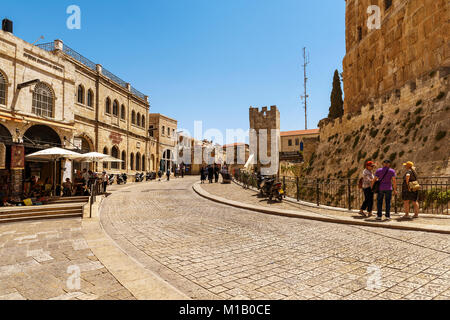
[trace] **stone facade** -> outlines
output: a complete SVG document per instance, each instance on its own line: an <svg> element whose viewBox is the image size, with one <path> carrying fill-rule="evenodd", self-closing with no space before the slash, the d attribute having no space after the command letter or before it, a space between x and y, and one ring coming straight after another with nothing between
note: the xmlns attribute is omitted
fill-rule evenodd
<svg viewBox="0 0 450 320"><path fill-rule="evenodd" d="M168 117L158 113L153 113L149 115L149 128L150 136L156 140L157 144L157 151L154 164L155 172L161 169L164 173L169 165L171 170L176 161L176 148L178 136L177 131L177 120Z"/></svg>
<svg viewBox="0 0 450 320"><path fill-rule="evenodd" d="M267 157L270 159L275 151L276 155L276 162L280 159L278 158L281 143L280 134L280 113L276 106L271 106L269 111L268 107L263 107L261 111L257 108L250 107L249 113L250 123L250 130L256 132L256 137L250 136L250 147L255 146L255 150L251 150L250 152L254 151L258 155L256 166L258 170L267 170L272 165L263 165L259 156L261 147L260 142L260 136L266 134L267 142L265 147L267 151ZM277 150L272 150L272 130L276 130L276 139L279 141L273 142ZM267 172L268 174L273 175L279 173L279 163L275 164L278 168L277 172ZM252 140L256 138L257 142ZM273 169L268 171L274 171Z"/></svg>
<svg viewBox="0 0 450 320"><path fill-rule="evenodd" d="M177 163L180 164L184 163L188 172L185 172L190 175L199 175L201 172L201 168L210 164L223 164L225 160L222 147L207 140L200 141L184 134L185 133L179 133L178 137L177 152Z"/></svg>
<svg viewBox="0 0 450 320"><path fill-rule="evenodd" d="M383 97L376 100L374 104L368 104L362 107L361 113L353 116L348 115L334 121L324 120L320 123L320 145L311 164L311 175L319 177L356 177L360 172L365 160L374 160L380 165L385 158L393 158L393 166L397 169L402 169L402 163L409 161L415 162L419 174L428 176L435 175L450 175L450 141L448 137L450 126L450 78L450 69L442 69L434 74L415 79L416 85L413 91L408 84L400 89L398 95L392 94L387 100ZM445 133L444 139L438 137ZM335 156L329 158L330 153Z"/></svg>
<svg viewBox="0 0 450 320"><path fill-rule="evenodd" d="M281 132L281 160L283 160L283 156L290 158L295 158L295 154L299 155L297 162L308 161L311 157L313 153L315 153L319 143L319 129L314 129L312 130L304 130ZM289 160L297 160L295 159L286 159Z"/></svg>
<svg viewBox="0 0 450 320"><path fill-rule="evenodd" d="M415 86L415 80L436 71L440 68L450 66L449 16L450 2L446 0L394 0L390 1L380 0L346 0L346 54L343 64L343 71L345 98L344 107L346 113L353 113L361 111L362 107L369 103L374 103L374 99L396 92L406 85ZM381 10L381 28L369 30L367 23L369 16L367 10L370 5L378 5Z"/></svg>
<svg viewBox="0 0 450 320"><path fill-rule="evenodd" d="M47 44L34 46L8 32L0 31L0 144L6 145L6 165L10 167L11 147L16 146L24 147L26 154L53 146L63 147L81 152L89 152L93 151L109 154L125 162L101 165L75 163L67 168L78 169L87 167L97 171L104 170L115 173L126 172L132 175L139 171L145 171L155 166L154 161L157 141L148 136L149 106L148 98L103 68L78 54L58 40ZM21 181L38 169L28 166L23 170L0 170L1 183L10 185L15 193L20 193L22 189ZM61 171L56 173L58 179L68 175L62 162ZM41 169L50 179L53 175L52 171L41 165ZM33 80L20 90L16 86Z"/></svg>
<svg viewBox="0 0 450 320"><path fill-rule="evenodd" d="M450 149L448 134L450 127L449 117L450 113L450 61L449 22L448 18L450 2L443 0L417 0L413 1L399 0L388 1L364 0L346 0L346 44L347 52L343 63L344 69L345 113L342 118L334 120L325 119L320 122L320 144L315 155L310 160L306 169L307 175L319 178L355 178L360 174L366 160L375 161L379 167L384 159L392 160L394 168L402 172L402 162L414 161L420 176L450 175L449 161ZM369 16L366 11L370 5L378 5L381 9L381 29L369 30L366 24Z"/></svg>

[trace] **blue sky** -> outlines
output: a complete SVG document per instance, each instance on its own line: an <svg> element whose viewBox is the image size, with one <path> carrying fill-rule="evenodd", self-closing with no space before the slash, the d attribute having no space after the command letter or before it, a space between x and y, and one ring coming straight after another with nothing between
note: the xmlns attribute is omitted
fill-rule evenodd
<svg viewBox="0 0 450 320"><path fill-rule="evenodd" d="M95 62L99 63L150 97L151 101L151 112L161 113L179 120L179 127L193 131L194 120L203 120L203 129L216 128L224 132L228 128L249 128L248 108L275 105L281 110L281 130L295 130L304 129L304 113L299 96L303 94L302 47L307 47L310 53L309 78L309 128L316 128L319 121L328 114L333 73L335 69L342 71L342 60L345 54L345 1L327 0L316 1L298 0L169 0L125 1L41 0L2 1L1 16L14 20L14 34L32 43L42 35L46 36L40 43L61 39L69 46ZM69 30L66 26L66 8L73 3L81 8L81 30Z"/></svg>

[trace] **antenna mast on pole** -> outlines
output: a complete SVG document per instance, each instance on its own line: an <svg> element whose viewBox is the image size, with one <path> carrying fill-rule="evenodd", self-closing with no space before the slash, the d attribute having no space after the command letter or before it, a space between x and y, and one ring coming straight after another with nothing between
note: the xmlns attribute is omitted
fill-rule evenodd
<svg viewBox="0 0 450 320"><path fill-rule="evenodd" d="M309 95L307 95L307 80L308 80L307 76L306 69L310 62L309 56L309 52L307 55L306 48L305 46L303 49L303 55L304 61L303 65L304 71L304 95L300 97L303 101L304 99L305 118L305 130L307 130L307 100L309 97Z"/></svg>

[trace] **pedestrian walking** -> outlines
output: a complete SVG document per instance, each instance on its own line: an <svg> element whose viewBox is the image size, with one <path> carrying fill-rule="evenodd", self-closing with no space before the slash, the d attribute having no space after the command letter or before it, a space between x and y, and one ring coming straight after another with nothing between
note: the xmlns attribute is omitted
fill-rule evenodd
<svg viewBox="0 0 450 320"><path fill-rule="evenodd" d="M102 174L101 179L103 188L103 192L106 193L107 190L107 186L109 181L109 177L106 172L107 171L103 171Z"/></svg>
<svg viewBox="0 0 450 320"><path fill-rule="evenodd" d="M208 167L208 179L210 184L214 183L213 182L214 174L214 169L210 164Z"/></svg>
<svg viewBox="0 0 450 320"><path fill-rule="evenodd" d="M360 181L360 187L364 194L364 201L360 210L359 214L366 217L365 210L367 210L367 217L371 217L374 203L374 193L372 189L372 183L375 178L373 171L375 166L375 162L369 161L365 163L365 168L362 174L362 177Z"/></svg>
<svg viewBox="0 0 450 320"><path fill-rule="evenodd" d="M374 191L378 191L377 202L377 210L378 208L377 216L377 220L382 220L382 216L383 202L385 199L385 216L387 221L391 220L390 212L391 206L392 194L397 195L397 190L396 173L394 169L390 168L391 164L391 160L385 160L383 163L383 168L378 169L375 174L375 178L373 183L379 182L379 186L374 187L379 189Z"/></svg>
<svg viewBox="0 0 450 320"><path fill-rule="evenodd" d="M184 178L185 170L185 166L183 162L180 166L181 176L183 178Z"/></svg>
<svg viewBox="0 0 450 320"><path fill-rule="evenodd" d="M405 174L403 178L402 189L402 199L404 202L404 208L405 214L403 218L408 219L410 218L409 214L410 208L410 202L412 202L414 207L414 214L413 218L415 219L419 217L419 193L420 185L418 185L418 180L417 176L416 169L413 162L410 161L403 164L406 170Z"/></svg>
<svg viewBox="0 0 450 320"><path fill-rule="evenodd" d="M161 181L161 179L163 175L163 174L162 170L159 170L158 173L159 181Z"/></svg>
<svg viewBox="0 0 450 320"><path fill-rule="evenodd" d="M206 169L203 165L200 170L201 178L201 184L203 184L206 180Z"/></svg>
<svg viewBox="0 0 450 320"><path fill-rule="evenodd" d="M167 181L170 181L171 172L169 168L168 168L166 173L167 179Z"/></svg>
<svg viewBox="0 0 450 320"><path fill-rule="evenodd" d="M219 181L219 176L220 170L219 165L215 165L214 169L214 173L215 183L218 183Z"/></svg>

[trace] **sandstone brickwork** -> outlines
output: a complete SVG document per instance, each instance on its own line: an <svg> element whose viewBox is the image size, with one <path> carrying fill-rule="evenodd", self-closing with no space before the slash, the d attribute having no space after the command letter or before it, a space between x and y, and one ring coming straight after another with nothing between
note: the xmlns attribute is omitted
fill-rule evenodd
<svg viewBox="0 0 450 320"><path fill-rule="evenodd" d="M359 112L363 106L382 96L403 88L407 84L415 86L414 80L428 74L435 72L441 67L450 67L449 16L450 2L446 0L346 0L346 54L343 64L343 71L345 98L344 107L346 113L352 113ZM367 10L370 5L378 5L381 10L381 29L375 29L369 30L367 23L369 16ZM385 7L388 2L393 2L389 8Z"/></svg>
<svg viewBox="0 0 450 320"><path fill-rule="evenodd" d="M310 164L309 175L320 178L341 177L357 177L363 167L366 160L376 161L380 167L382 161L389 158L393 161L394 168L402 170L402 162L413 161L416 165L419 175L426 176L450 176L450 141L449 137L450 121L450 68L440 70L434 74L415 79L416 86L413 91L410 85L406 85L396 94L381 98L362 107L361 113L353 116L348 115L334 121L324 120L320 122L320 144L314 157Z"/></svg>

